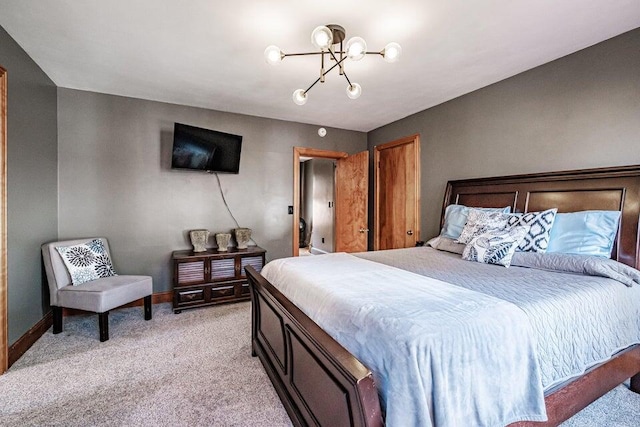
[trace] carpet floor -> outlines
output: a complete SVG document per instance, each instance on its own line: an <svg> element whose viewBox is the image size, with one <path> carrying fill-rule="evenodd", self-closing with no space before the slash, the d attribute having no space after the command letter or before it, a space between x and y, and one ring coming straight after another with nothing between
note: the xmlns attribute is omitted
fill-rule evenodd
<svg viewBox="0 0 640 427"><path fill-rule="evenodd" d="M250 303L242 303L186 311L176 315L172 313L170 304L154 305L154 320L144 322L141 308L120 309L110 312L110 340L104 343L98 342L97 316L76 316L65 318L64 333L54 336L50 330L4 375L0 377L0 426L291 426L290 421L258 359L250 356ZM567 427L594 426L636 426L640 411L640 395L630 392L623 384L562 425Z"/></svg>

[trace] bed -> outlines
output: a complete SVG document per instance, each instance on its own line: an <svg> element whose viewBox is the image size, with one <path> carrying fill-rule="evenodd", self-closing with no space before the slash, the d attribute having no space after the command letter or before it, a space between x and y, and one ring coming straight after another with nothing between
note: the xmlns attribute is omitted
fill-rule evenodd
<svg viewBox="0 0 640 427"><path fill-rule="evenodd" d="M371 371L256 271L248 267L247 272L252 294L252 352L259 357L291 418L296 425L384 425L384 420L378 386ZM622 263L636 268L640 265L638 246L638 220L640 216L640 166L623 167L456 181L448 182L443 205L443 217L446 206L453 204L490 208L509 206L516 212L533 212L555 207L562 213L589 210L621 210L620 225L612 257ZM545 389L544 402L548 421L540 423L515 421L514 425L557 425L620 383L631 377L631 389L640 393L640 346L633 345L623 349L607 360L580 376ZM471 375L465 382L478 387L484 385ZM521 385L525 386L533 380L524 378ZM378 264L384 264L384 260L377 259ZM368 295L363 291L362 300Z"/></svg>

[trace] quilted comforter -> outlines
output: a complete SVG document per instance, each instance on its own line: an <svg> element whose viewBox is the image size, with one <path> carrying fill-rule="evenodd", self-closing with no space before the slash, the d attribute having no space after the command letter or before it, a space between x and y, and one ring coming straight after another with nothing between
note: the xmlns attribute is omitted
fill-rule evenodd
<svg viewBox="0 0 640 427"><path fill-rule="evenodd" d="M514 304L526 314L534 333L543 386L547 393L563 383L582 374L590 368L608 359L617 352L640 342L640 285L629 286L609 278L517 267L507 268L462 260L459 255L440 251L426 247L359 253L358 257L393 266L504 300Z"/></svg>
<svg viewBox="0 0 640 427"><path fill-rule="evenodd" d="M546 421L543 390L536 351L536 342L527 315L514 304L503 299L382 264L342 253L310 257L277 259L264 267L261 274L330 335L372 370L381 395L382 406L386 413L386 424L390 426L503 426L519 420Z"/></svg>

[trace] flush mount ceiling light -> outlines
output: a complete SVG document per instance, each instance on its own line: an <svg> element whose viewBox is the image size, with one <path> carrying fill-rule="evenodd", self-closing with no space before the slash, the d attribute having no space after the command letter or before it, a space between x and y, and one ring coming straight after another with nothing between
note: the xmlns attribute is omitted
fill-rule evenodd
<svg viewBox="0 0 640 427"><path fill-rule="evenodd" d="M353 37L347 41L346 46L342 47L346 34L343 27L335 24L330 24L325 26L320 26L314 29L311 35L311 43L321 51L316 52L294 53L285 53L276 46L271 45L266 48L264 53L265 59L270 65L278 65L285 57L292 56L321 55L320 76L306 89L297 89L293 94L293 101L298 105L303 105L307 102L309 90L319 82L324 83L327 74L337 67L340 75L344 76L348 84L346 90L347 96L351 99L357 99L362 94L362 87L357 83L351 81L344 70L344 61L348 58L356 62L369 54L381 55L386 62L396 62L400 57L402 50L399 44L394 42L387 44L383 50L375 52L367 51L367 43L360 37ZM325 70L325 57L330 61L335 62L331 67Z"/></svg>

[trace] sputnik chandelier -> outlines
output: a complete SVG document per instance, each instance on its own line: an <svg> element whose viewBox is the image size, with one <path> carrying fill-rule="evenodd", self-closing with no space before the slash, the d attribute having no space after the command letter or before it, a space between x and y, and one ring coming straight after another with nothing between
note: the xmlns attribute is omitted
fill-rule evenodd
<svg viewBox="0 0 640 427"><path fill-rule="evenodd" d="M272 65L278 65L285 57L294 56L321 55L320 76L306 89L297 89L293 94L293 101L298 105L304 105L307 101L308 93L318 82L325 83L325 76L335 68L339 68L339 74L344 76L348 84L346 90L347 96L351 99L356 99L362 94L362 89L359 84L351 81L344 70L344 61L348 58L357 62L369 54L381 55L385 61L392 63L397 61L401 54L401 47L398 43L392 42L386 45L382 51L376 52L367 51L367 43L360 37L353 37L346 42L346 51L342 46L346 34L343 26L332 24L324 26L319 26L312 31L311 38L312 43L320 50L319 52L285 53L276 46L271 45L266 48L264 53L266 61ZM326 60L336 62L325 71L325 64Z"/></svg>

